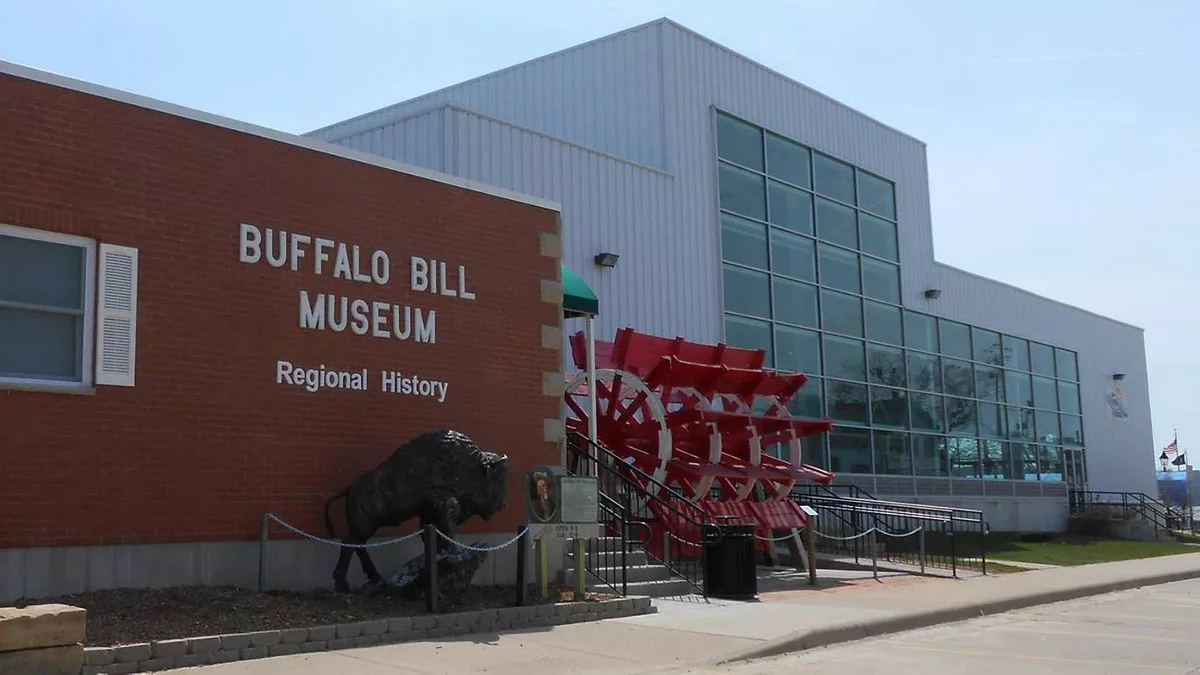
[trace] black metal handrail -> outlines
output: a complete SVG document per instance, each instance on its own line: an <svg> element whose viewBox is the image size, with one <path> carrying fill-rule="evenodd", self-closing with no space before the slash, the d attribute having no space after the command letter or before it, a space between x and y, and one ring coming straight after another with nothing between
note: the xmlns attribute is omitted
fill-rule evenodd
<svg viewBox="0 0 1200 675"><path fill-rule="evenodd" d="M703 571L707 545L720 534L706 511L696 503L623 459L608 449L577 432L569 432L567 442L569 471L581 475L597 476L601 493L619 505L626 533L631 528L640 528L648 534L645 540L638 542L648 558L666 567L675 576L684 580L701 595L707 595L703 584ZM626 539L622 544L626 549L631 542Z"/></svg>
<svg viewBox="0 0 1200 675"><path fill-rule="evenodd" d="M1136 517L1154 525L1156 536L1161 532L1170 532L1176 530L1191 530L1192 518L1183 509L1175 509L1141 492L1091 491L1076 490L1070 495L1072 515L1095 515L1104 509L1110 510L1119 507L1122 518L1127 520Z"/></svg>

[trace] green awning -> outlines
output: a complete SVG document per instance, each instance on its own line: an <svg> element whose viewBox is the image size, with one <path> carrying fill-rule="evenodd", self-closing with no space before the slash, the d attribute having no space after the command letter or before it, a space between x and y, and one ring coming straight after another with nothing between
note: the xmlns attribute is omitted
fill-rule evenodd
<svg viewBox="0 0 1200 675"><path fill-rule="evenodd" d="M563 301L564 316L568 318L590 315L594 316L598 314L599 306L598 298L588 285L564 263L561 268L563 289L564 296Z"/></svg>

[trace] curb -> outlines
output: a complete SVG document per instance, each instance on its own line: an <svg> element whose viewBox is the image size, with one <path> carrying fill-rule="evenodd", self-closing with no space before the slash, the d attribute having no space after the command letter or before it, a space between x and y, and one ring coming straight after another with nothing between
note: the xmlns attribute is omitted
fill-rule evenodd
<svg viewBox="0 0 1200 675"><path fill-rule="evenodd" d="M357 648L491 632L561 625L658 613L649 596L630 596L594 602L566 602L518 607L514 606L448 614L411 616L351 623L166 640L107 647L84 648L83 675L125 675L297 654Z"/></svg>
<svg viewBox="0 0 1200 675"><path fill-rule="evenodd" d="M1126 590L1200 578L1200 568L1182 571L1039 592L1026 595L976 603L961 603L945 607L844 625L836 626L783 636L762 644L732 652L708 661L703 665L718 666L781 655L943 624L959 622L984 616Z"/></svg>

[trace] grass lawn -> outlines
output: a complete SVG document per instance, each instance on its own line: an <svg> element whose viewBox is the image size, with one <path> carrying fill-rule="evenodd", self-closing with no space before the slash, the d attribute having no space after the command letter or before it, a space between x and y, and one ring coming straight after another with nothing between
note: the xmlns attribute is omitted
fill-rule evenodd
<svg viewBox="0 0 1200 675"><path fill-rule="evenodd" d="M1190 553L1200 553L1200 546L1171 542L1147 542L1076 536L1064 536L1040 540L1003 533L993 533L987 537L987 554L989 559L1067 566Z"/></svg>

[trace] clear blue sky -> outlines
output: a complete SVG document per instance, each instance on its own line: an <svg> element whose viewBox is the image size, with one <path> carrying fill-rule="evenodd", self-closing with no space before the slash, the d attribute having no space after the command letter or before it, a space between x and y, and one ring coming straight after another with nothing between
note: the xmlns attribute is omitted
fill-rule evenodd
<svg viewBox="0 0 1200 675"><path fill-rule="evenodd" d="M1200 326L1193 259L1200 240L1200 43L1200 2L1143 0L920 0L632 1L344 0L340 2L242 0L238 2L8 0L0 14L0 58L283 130L301 132L665 15L928 143L936 255L940 260L1146 328L1156 449L1166 444L1178 426L1182 445L1200 454L1200 423L1191 425L1200 360L1192 343Z"/></svg>

